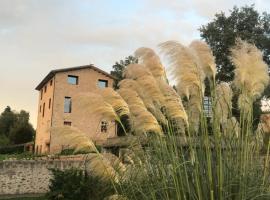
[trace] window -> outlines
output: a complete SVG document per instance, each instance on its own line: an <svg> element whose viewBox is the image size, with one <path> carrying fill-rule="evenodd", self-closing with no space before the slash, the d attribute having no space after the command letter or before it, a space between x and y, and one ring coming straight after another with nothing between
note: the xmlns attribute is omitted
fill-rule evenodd
<svg viewBox="0 0 270 200"><path fill-rule="evenodd" d="M64 125L67 126L71 126L72 123L69 121L64 121Z"/></svg>
<svg viewBox="0 0 270 200"><path fill-rule="evenodd" d="M107 131L108 124L107 121L102 121L101 124L101 132L102 132L106 133Z"/></svg>
<svg viewBox="0 0 270 200"><path fill-rule="evenodd" d="M64 104L64 113L71 113L71 97L65 97Z"/></svg>
<svg viewBox="0 0 270 200"><path fill-rule="evenodd" d="M41 88L40 93L40 97L42 101L43 94L43 90Z"/></svg>
<svg viewBox="0 0 270 200"><path fill-rule="evenodd" d="M49 100L49 110L51 107L51 97Z"/></svg>
<svg viewBox="0 0 270 200"><path fill-rule="evenodd" d="M103 80L99 79L98 82L98 86L99 88L103 88L108 87L108 80Z"/></svg>
<svg viewBox="0 0 270 200"><path fill-rule="evenodd" d="M47 84L46 86L45 84L44 93L46 93L47 89Z"/></svg>
<svg viewBox="0 0 270 200"><path fill-rule="evenodd" d="M43 108L42 115L44 118L45 110L45 103L43 103Z"/></svg>
<svg viewBox="0 0 270 200"><path fill-rule="evenodd" d="M211 117L212 115L212 105L211 98L206 96L204 98L204 106L203 104L204 108L204 111L206 115L206 117Z"/></svg>
<svg viewBox="0 0 270 200"><path fill-rule="evenodd" d="M78 76L76 76L68 75L68 83L74 85L78 85Z"/></svg>
<svg viewBox="0 0 270 200"><path fill-rule="evenodd" d="M42 108L40 104L39 110L41 113Z"/></svg>
<svg viewBox="0 0 270 200"><path fill-rule="evenodd" d="M50 86L52 86L53 80L50 80Z"/></svg>

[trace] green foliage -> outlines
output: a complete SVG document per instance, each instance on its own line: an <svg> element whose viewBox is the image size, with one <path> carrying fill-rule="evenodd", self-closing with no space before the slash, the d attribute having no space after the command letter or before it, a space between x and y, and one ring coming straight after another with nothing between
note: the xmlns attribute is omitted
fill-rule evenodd
<svg viewBox="0 0 270 200"><path fill-rule="evenodd" d="M29 113L23 110L22 109L19 113L13 112L9 106L7 106L3 113L0 116L0 144L4 145L15 144L19 144L28 142L33 141L33 139L35 132L32 126L29 122Z"/></svg>
<svg viewBox="0 0 270 200"><path fill-rule="evenodd" d="M7 136L3 134L4 135L0 135L0 146L5 146L9 144L10 142Z"/></svg>
<svg viewBox="0 0 270 200"><path fill-rule="evenodd" d="M232 81L234 77L234 66L230 60L230 49L235 43L236 38L240 38L247 41L255 44L263 53L263 57L265 62L270 66L270 56L269 58L270 50L270 15L266 13L261 14L255 10L254 5L249 6L245 6L240 8L234 7L230 12L229 16L226 16L224 12L218 13L215 16L212 22L200 27L201 36L208 44L211 48L215 57L216 57L216 61L218 72L216 77L218 81L226 81L224 82ZM254 103L254 119L256 122L253 127L256 128L259 121L260 114L262 113L260 107L260 99ZM270 85L265 90L263 96L270 97ZM239 117L239 110L235 109L233 111L234 116ZM234 107L237 108L237 100L239 96L235 95ZM206 91L210 91L208 87L206 87Z"/></svg>
<svg viewBox="0 0 270 200"><path fill-rule="evenodd" d="M5 146L0 148L0 154L19 154L24 152L24 146L14 146L10 145L12 146Z"/></svg>
<svg viewBox="0 0 270 200"><path fill-rule="evenodd" d="M234 67L229 58L230 54L230 49L235 43L235 39L238 37L249 42L254 43L257 47L263 51L264 55L264 59L267 64L270 65L270 56L269 58L270 50L270 15L266 13L261 14L260 16L259 12L254 9L254 5L238 8L234 7L229 16L225 16L225 13L223 12L216 14L212 22L211 22L206 25L204 25L200 28L201 36L210 46L216 59L217 66L218 70L217 76L217 80L224 81L232 81L234 76Z"/></svg>
<svg viewBox="0 0 270 200"><path fill-rule="evenodd" d="M87 175L84 171L76 169L69 169L64 171L52 169L53 179L51 179L51 183L49 189L51 190L47 194L48 199L53 200L57 199L74 200L103 200L107 196L113 193L113 189L111 185L107 185L107 184L103 182L98 178Z"/></svg>
<svg viewBox="0 0 270 200"><path fill-rule="evenodd" d="M126 60L121 60L118 62L117 62L112 66L113 70L112 72L111 70L111 75L113 75L116 79L113 86L116 89L118 89L118 83L122 80L124 79L123 74L124 69L130 64L136 63L138 62L137 58L136 58L132 56L129 56L124 59Z"/></svg>
<svg viewBox="0 0 270 200"><path fill-rule="evenodd" d="M47 200L47 198L43 197L20 197L16 198L12 198L12 200ZM8 199L1 199L4 200L10 200L10 198Z"/></svg>

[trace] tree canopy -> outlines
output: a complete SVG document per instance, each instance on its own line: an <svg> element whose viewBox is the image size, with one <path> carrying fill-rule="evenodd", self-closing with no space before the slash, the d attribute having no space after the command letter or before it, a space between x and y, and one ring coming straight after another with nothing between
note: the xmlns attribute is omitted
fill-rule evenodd
<svg viewBox="0 0 270 200"><path fill-rule="evenodd" d="M0 116L0 145L19 144L32 141L34 136L35 132L32 126L29 122L29 113L23 110L22 109L19 113L11 110L12 109L8 106L7 106Z"/></svg>
<svg viewBox="0 0 270 200"><path fill-rule="evenodd" d="M265 12L261 14L255 10L254 5L249 6L245 6L240 8L234 7L230 12L230 13L227 17L224 12L217 13L212 21L207 24L200 27L201 36L210 46L216 59L217 66L218 70L217 79L221 81L232 81L234 77L234 67L230 59L230 49L235 43L236 38L240 38L256 45L259 49L263 51L264 60L270 67L270 15Z"/></svg>
<svg viewBox="0 0 270 200"><path fill-rule="evenodd" d="M110 72L116 79L113 86L114 86L115 89L118 89L118 82L119 82L124 79L123 74L123 72L127 65L128 66L130 64L135 63L139 62L138 61L136 57L130 55L130 56L127 57L123 60L119 60L121 61L117 62L112 66L113 70Z"/></svg>

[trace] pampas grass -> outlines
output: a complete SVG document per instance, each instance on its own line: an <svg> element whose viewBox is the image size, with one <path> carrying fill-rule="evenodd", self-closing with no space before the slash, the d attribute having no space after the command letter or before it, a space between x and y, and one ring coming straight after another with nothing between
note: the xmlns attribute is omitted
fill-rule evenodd
<svg viewBox="0 0 270 200"><path fill-rule="evenodd" d="M224 82L217 84L216 91L217 105L216 110L217 114L220 118L220 123L226 123L227 120L230 115L232 108L232 96L233 94L229 84Z"/></svg>
<svg viewBox="0 0 270 200"><path fill-rule="evenodd" d="M138 94L134 91L127 89L119 89L118 92L127 103L128 103L131 115L131 124L133 128L133 131L137 134L148 133L152 133L152 132L160 134L162 134L161 128L158 123L156 119L146 108L143 102L140 98Z"/></svg>
<svg viewBox="0 0 270 200"><path fill-rule="evenodd" d="M120 88L117 92L128 106L132 131L136 136L147 135L147 143L139 145L139 151L131 151L131 146L126 150L127 154L121 155L126 162L124 167L114 156L95 156L89 157L86 167L88 172L107 180L111 180L115 193L130 200L197 199L201 200L230 199L270 199L270 194L269 190L270 186L269 159L270 143L268 142L266 157L261 157L260 150L262 146L253 132L252 103L258 97L268 82L267 70L260 53L254 46L242 41L238 42L236 47L232 48L232 60L236 67L236 72L234 84L240 91L239 104L241 108L239 120L232 116L232 110L231 101L232 93L229 85L225 83L215 84L215 67L210 49L205 43L196 41L186 47L175 41L169 41L160 45L168 60L171 72L176 82L178 95L162 77L163 71L160 61L152 50L144 48L137 50L136 55L141 60L141 64L128 66L125 72L126 80L120 81ZM117 108L123 107L124 103L117 103L120 97L112 91L108 97L113 99L107 101L101 96L95 96L96 104L92 105L89 96L84 100L82 105L90 107L89 112L99 112L103 115L113 118L118 116ZM203 112L204 81L205 77L209 77L212 108L212 117L211 121ZM169 123L161 128L159 118L154 114L154 110L161 111L163 116L167 118ZM183 135L179 136L178 132L172 127L175 125L183 128ZM114 165L114 161L122 166L119 173ZM265 125L264 130L270 128ZM117 100L113 100L117 96Z"/></svg>
<svg viewBox="0 0 270 200"><path fill-rule="evenodd" d="M240 39L237 39L235 47L231 49L231 59L235 67L235 74L234 85L243 93L239 99L239 104L240 108L244 109L246 104L247 103L251 103L261 95L265 88L267 84L269 84L268 68L267 64L263 60L263 56L261 51L254 45L246 42Z"/></svg>
<svg viewBox="0 0 270 200"><path fill-rule="evenodd" d="M88 154L86 158L85 168L86 172L92 176L100 178L102 181L110 183L112 181L116 183L118 183L120 178L118 173L114 168L110 162L111 161L107 159L101 154Z"/></svg>
<svg viewBox="0 0 270 200"><path fill-rule="evenodd" d="M131 90L136 91L139 96L142 100L145 106L155 117L161 124L167 124L167 121L165 117L161 111L159 106L154 103L154 100L152 96L150 96L145 88L140 86L135 80L129 79L125 79L119 82L119 87L122 89L127 89Z"/></svg>
<svg viewBox="0 0 270 200"><path fill-rule="evenodd" d="M98 152L93 142L82 132L78 129L74 127L70 127L64 126L66 127L53 127L51 130L52 134L54 135L55 141L60 140L59 143L67 145L66 144L70 145L69 146L69 148L74 148L74 153L81 152L85 152L96 153Z"/></svg>
<svg viewBox="0 0 270 200"><path fill-rule="evenodd" d="M208 78L215 78L216 72L216 68L215 59L211 50L209 46L204 42L203 41L195 40L194 42L193 40L189 46L193 51L194 51L199 63L200 63L205 74Z"/></svg>
<svg viewBox="0 0 270 200"><path fill-rule="evenodd" d="M111 105L105 101L101 95L94 93L84 93L77 96L74 101L75 107L79 108L83 108L85 109L80 109L85 115L90 116L96 116L100 118L100 119L115 120L119 121L119 118L112 105Z"/></svg>
<svg viewBox="0 0 270 200"><path fill-rule="evenodd" d="M143 65L150 70L153 76L158 79L162 79L165 80L166 78L165 70L158 56L152 49L143 47L141 48L140 48L135 51L135 55Z"/></svg>
<svg viewBox="0 0 270 200"><path fill-rule="evenodd" d="M159 84L160 90L164 96L164 100L165 104L164 103L165 112L169 118L169 119L174 120L179 120L179 121L183 120L186 125L188 125L188 117L183 105L181 99L174 89L170 86L164 81L159 81ZM181 124L182 126L184 125L182 124Z"/></svg>
<svg viewBox="0 0 270 200"><path fill-rule="evenodd" d="M175 41L169 41L161 44L160 46L162 51L165 55L169 62L171 74L177 83L177 91L179 91L181 96L185 96L185 97L189 98L191 94L195 94L200 95L203 91L204 85L203 81L204 81L205 76L198 60L194 54L190 49Z"/></svg>
<svg viewBox="0 0 270 200"><path fill-rule="evenodd" d="M105 102L109 103L113 108L117 114L117 115L121 117L121 116L130 115L130 112L127 104L118 93L111 88L103 88L105 89L101 90L101 94Z"/></svg>
<svg viewBox="0 0 270 200"><path fill-rule="evenodd" d="M126 78L130 79L134 79L135 80L143 76L152 76L151 72L145 67L143 65L139 64L131 64L126 67L126 68L123 72L123 76Z"/></svg>

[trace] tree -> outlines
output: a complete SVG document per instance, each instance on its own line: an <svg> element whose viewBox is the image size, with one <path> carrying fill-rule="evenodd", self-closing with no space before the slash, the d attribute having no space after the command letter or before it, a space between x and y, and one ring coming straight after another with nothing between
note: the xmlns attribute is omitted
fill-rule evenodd
<svg viewBox="0 0 270 200"><path fill-rule="evenodd" d="M250 6L245 6L240 8L234 7L230 12L230 16L225 16L225 13L223 12L216 14L212 22L211 22L206 25L204 25L200 28L201 36L210 46L216 59L217 66L218 70L217 76L217 80L224 81L228 82L233 80L234 76L234 67L230 59L230 49L235 43L236 38L240 38L247 41L255 44L259 49L263 51L264 59L266 63L270 66L270 15L264 12L260 15L255 9L253 4Z"/></svg>
<svg viewBox="0 0 270 200"><path fill-rule="evenodd" d="M256 45L263 53L263 57L265 62L270 66L270 15L265 12L261 14L255 10L254 5L249 6L245 6L240 8L234 7L230 12L229 16L225 16L225 12L217 13L213 21L205 25L200 28L201 36L210 46L216 59L217 69L218 69L217 78L218 81L224 81L228 82L233 80L234 76L234 67L230 59L230 48L235 44L236 38L240 38ZM259 99L254 102L253 109L254 111L253 116L255 123L254 129L259 121L261 110L261 99ZM239 117L239 111L237 108L237 102L238 96L236 95L233 99L233 112L234 116ZM269 86L264 92L263 97L270 97L270 88Z"/></svg>
<svg viewBox="0 0 270 200"><path fill-rule="evenodd" d="M9 106L7 106L4 111L0 116L0 135L6 136L8 137L11 127L13 127L16 122L16 115L11 109Z"/></svg>
<svg viewBox="0 0 270 200"><path fill-rule="evenodd" d="M121 60L118 62L117 62L112 66L113 70L110 72L116 79L113 86L115 88L113 89L118 89L118 83L122 80L124 79L123 74L124 69L130 64L133 64L138 62L137 58L133 56L129 56L124 59L126 60Z"/></svg>
<svg viewBox="0 0 270 200"><path fill-rule="evenodd" d="M8 106L7 106L3 113L0 116L0 145L17 144L28 142L33 140L33 135L34 137L35 132L32 126L29 122L29 113L23 110L22 110L18 113L11 110L12 109Z"/></svg>

